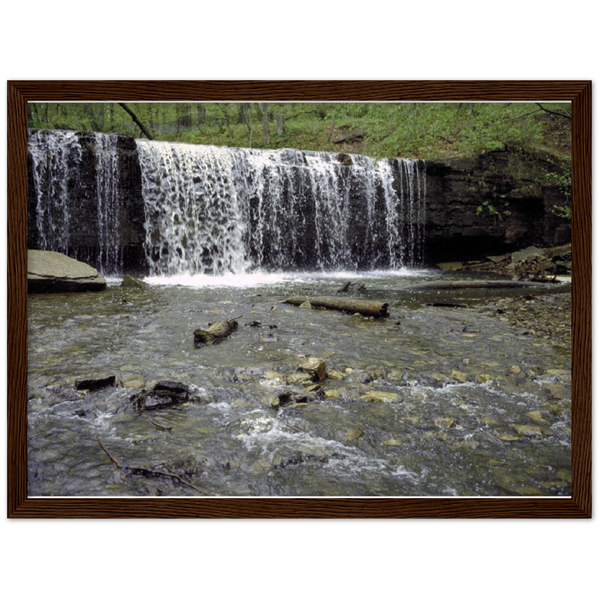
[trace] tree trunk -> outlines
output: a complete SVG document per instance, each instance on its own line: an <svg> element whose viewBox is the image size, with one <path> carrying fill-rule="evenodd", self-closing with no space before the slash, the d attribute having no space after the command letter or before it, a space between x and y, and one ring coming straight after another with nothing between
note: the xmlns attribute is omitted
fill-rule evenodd
<svg viewBox="0 0 600 600"><path fill-rule="evenodd" d="M317 297L294 297L284 300L283 303L291 304L299 306L308 301L314 308L322 308L362 314L366 316L385 317L389 317L388 307L388 303L383 302L355 299L341 298L330 296L319 296Z"/></svg>
<svg viewBox="0 0 600 600"><path fill-rule="evenodd" d="M270 145L269 122L269 115L268 111L269 103L261 103L262 113L263 135L264 144L268 147Z"/></svg>
<svg viewBox="0 0 600 600"><path fill-rule="evenodd" d="M148 131L135 114L128 106L123 103L118 103L132 118L132 119L140 129L145 136L150 140L154 139L152 135Z"/></svg>

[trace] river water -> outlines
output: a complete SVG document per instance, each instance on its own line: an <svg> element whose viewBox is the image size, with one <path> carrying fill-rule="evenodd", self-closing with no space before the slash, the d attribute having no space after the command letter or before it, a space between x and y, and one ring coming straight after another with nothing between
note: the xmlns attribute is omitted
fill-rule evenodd
<svg viewBox="0 0 600 600"><path fill-rule="evenodd" d="M262 274L209 277L149 278L146 289L122 288L119 279L111 280L105 293L29 296L29 380L28 483L30 496L193 496L201 493L211 496L471 496L570 495L571 430L570 413L570 346L524 332L497 317L492 300L504 294L523 295L523 290L422 291L407 291L410 284L441 277L427 270L397 272ZM76 391L75 379L104 372L125 380L130 373L142 376L146 390L162 379L189 384L198 399L160 410L135 412L129 399L141 390L117 385L95 391ZM326 310L309 310L279 303L287 297L332 293L348 280L362 282L368 290L357 295L390 303L390 319L372 319ZM345 379L326 379L321 386L325 396L310 402L276 407L272 403L287 389L300 393L302 386L285 383L306 356L322 358L330 372ZM214 322L239 316L239 329L219 345L194 348L193 331ZM180 477L146 476L126 467L173 473ZM367 401L362 397L373 390L390 394L381 401ZM445 302L462 303L462 308L427 305ZM116 468L100 442L123 468Z"/></svg>

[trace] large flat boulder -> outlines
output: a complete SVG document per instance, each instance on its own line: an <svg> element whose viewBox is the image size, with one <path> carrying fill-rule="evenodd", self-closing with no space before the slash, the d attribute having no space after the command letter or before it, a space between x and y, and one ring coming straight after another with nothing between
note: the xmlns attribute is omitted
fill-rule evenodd
<svg viewBox="0 0 600 600"><path fill-rule="evenodd" d="M57 252L51 251L28 250L28 293L57 293L72 292L101 291L106 288L106 282L104 278L95 268Z"/></svg>

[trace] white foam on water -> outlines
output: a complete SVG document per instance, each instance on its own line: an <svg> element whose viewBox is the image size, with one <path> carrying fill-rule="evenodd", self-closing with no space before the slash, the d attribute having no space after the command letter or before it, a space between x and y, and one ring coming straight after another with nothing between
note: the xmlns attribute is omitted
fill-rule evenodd
<svg viewBox="0 0 600 600"><path fill-rule="evenodd" d="M408 278L421 277L427 274L427 271L419 270L400 269L391 271L366 271L362 272L346 271L282 272L265 272L261 271L223 274L224 275L215 275L183 273L175 275L145 277L143 281L151 285L164 286L179 286L195 288L204 288L208 287L221 288L227 287L238 288L250 288L277 284L300 283L310 283L325 280L364 280L378 278Z"/></svg>

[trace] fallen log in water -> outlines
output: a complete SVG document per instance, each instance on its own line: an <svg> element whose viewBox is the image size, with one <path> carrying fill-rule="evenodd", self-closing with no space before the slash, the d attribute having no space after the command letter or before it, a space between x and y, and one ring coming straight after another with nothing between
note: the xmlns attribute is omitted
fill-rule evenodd
<svg viewBox="0 0 600 600"><path fill-rule="evenodd" d="M538 283L527 281L503 280L451 280L449 281L431 281L419 283L402 289L405 290L444 290L467 289L517 288L534 287L541 287Z"/></svg>
<svg viewBox="0 0 600 600"><path fill-rule="evenodd" d="M210 345L219 343L239 327L236 319L242 318L240 317L236 317L226 321L218 322L210 324L208 330L198 330L194 331L194 342L196 348L204 345Z"/></svg>
<svg viewBox="0 0 600 600"><path fill-rule="evenodd" d="M294 297L284 300L283 303L292 304L298 306L308 302L314 307L362 314L366 316L381 317L389 317L388 307L388 303L384 302L364 300L351 298L343 298L327 296L319 296L317 297Z"/></svg>

